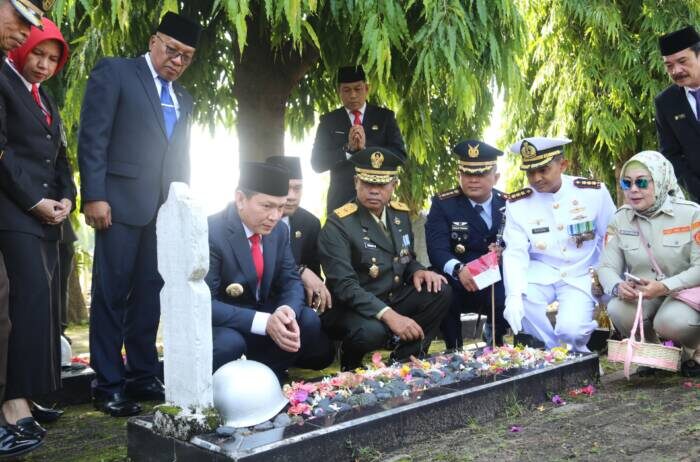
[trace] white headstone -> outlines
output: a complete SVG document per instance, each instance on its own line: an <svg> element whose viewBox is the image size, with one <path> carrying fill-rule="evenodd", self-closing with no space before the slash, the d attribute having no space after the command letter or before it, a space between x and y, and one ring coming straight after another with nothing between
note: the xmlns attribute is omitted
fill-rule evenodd
<svg viewBox="0 0 700 462"><path fill-rule="evenodd" d="M204 280L209 267L208 227L204 207L192 197L188 186L183 183L171 183L168 198L159 211L156 224L157 238L158 269L165 282L160 295L161 307L161 318L164 346L164 381L166 403L197 412L212 407L212 353L211 294Z"/></svg>

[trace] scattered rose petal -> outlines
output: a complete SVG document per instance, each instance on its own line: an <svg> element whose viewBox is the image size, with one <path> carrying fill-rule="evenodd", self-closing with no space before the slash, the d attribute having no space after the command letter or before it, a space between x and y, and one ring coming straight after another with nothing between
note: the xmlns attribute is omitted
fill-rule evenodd
<svg viewBox="0 0 700 462"><path fill-rule="evenodd" d="M590 396L594 395L597 391L595 387L591 384L590 384L585 387L584 386L581 390L582 393L587 395Z"/></svg>
<svg viewBox="0 0 700 462"><path fill-rule="evenodd" d="M538 411L543 412L545 409L546 408L542 405L540 405L537 409Z"/></svg>
<svg viewBox="0 0 700 462"><path fill-rule="evenodd" d="M554 395L551 400L554 405L557 406L562 406L566 404L566 401L562 399L560 395Z"/></svg>
<svg viewBox="0 0 700 462"><path fill-rule="evenodd" d="M375 367L379 368L383 368L387 366L382 362L382 357L380 352L374 352L372 356L372 363Z"/></svg>
<svg viewBox="0 0 700 462"><path fill-rule="evenodd" d="M522 426L514 425L509 428L509 432L513 433L517 433L522 431Z"/></svg>
<svg viewBox="0 0 700 462"><path fill-rule="evenodd" d="M672 347L676 346L672 340L668 340L664 342L663 341L663 346Z"/></svg>
<svg viewBox="0 0 700 462"><path fill-rule="evenodd" d="M694 385L693 382L689 381L687 381L683 383L683 387L688 389L693 388Z"/></svg>

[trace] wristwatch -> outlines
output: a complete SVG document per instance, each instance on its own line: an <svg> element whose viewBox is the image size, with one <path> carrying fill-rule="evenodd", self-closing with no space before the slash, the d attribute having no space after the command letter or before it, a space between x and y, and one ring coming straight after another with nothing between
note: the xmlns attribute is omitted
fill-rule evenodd
<svg viewBox="0 0 700 462"><path fill-rule="evenodd" d="M458 263L453 267L452 276L453 278L457 279L459 278L459 274L464 265L463 263Z"/></svg>
<svg viewBox="0 0 700 462"><path fill-rule="evenodd" d="M617 283L612 289L611 294L614 297L618 297L618 293L619 285L621 283Z"/></svg>

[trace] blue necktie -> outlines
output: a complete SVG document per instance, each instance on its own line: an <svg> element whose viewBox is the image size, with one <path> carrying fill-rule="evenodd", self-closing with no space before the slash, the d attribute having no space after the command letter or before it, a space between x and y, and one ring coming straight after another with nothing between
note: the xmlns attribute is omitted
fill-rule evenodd
<svg viewBox="0 0 700 462"><path fill-rule="evenodd" d="M480 204L474 204L474 209L482 220L488 229L492 228L491 227L491 224L489 224L485 216L485 211L482 205Z"/></svg>
<svg viewBox="0 0 700 462"><path fill-rule="evenodd" d="M170 139L175 125L177 121L177 114L174 103L170 94L169 87L170 89L170 82L159 76L158 79L161 83L161 87L160 100L164 119L167 136Z"/></svg>
<svg viewBox="0 0 700 462"><path fill-rule="evenodd" d="M699 122L700 120L700 89L696 90L689 90L690 93L694 96L696 103L696 118Z"/></svg>

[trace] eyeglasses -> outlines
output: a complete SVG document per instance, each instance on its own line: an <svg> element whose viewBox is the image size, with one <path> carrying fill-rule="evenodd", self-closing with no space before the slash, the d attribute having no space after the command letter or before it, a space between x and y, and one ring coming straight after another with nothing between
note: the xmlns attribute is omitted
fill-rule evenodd
<svg viewBox="0 0 700 462"><path fill-rule="evenodd" d="M165 52L167 57L174 60L180 57L183 64L188 66L192 61L194 56L180 52L176 49L170 46L158 35L155 36L165 45Z"/></svg>
<svg viewBox="0 0 700 462"><path fill-rule="evenodd" d="M631 189L633 183L638 189L647 189L652 180L648 178L641 177L635 179L634 182L628 179L620 179L620 183L622 190L626 191Z"/></svg>

